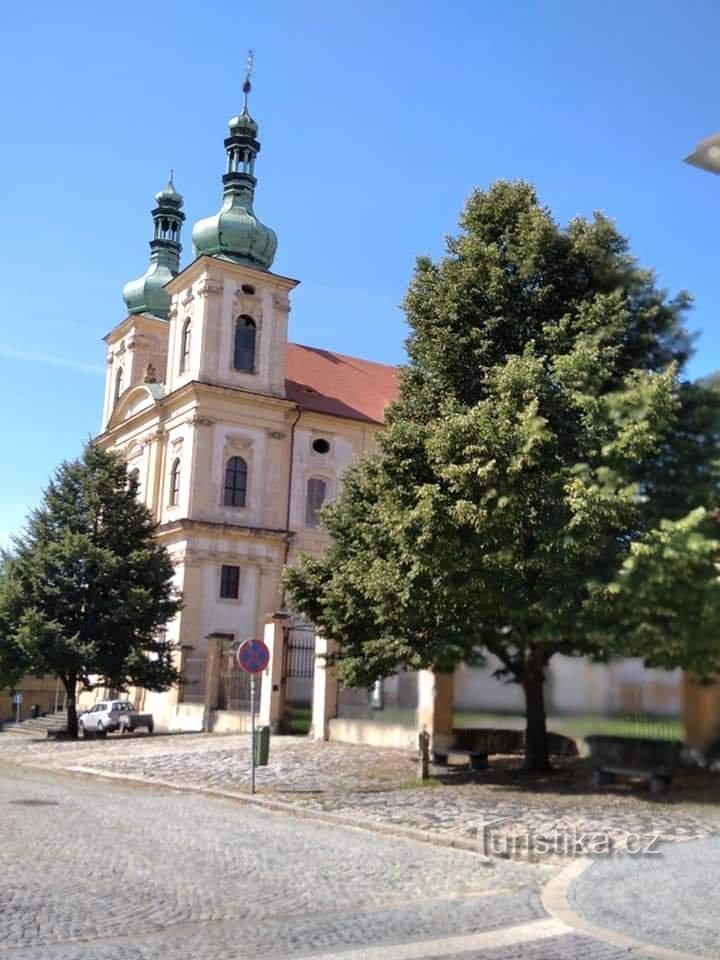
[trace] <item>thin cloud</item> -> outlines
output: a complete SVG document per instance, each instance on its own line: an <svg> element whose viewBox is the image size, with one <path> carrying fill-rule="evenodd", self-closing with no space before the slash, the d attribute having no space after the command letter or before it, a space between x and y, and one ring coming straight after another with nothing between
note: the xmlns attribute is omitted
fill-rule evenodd
<svg viewBox="0 0 720 960"><path fill-rule="evenodd" d="M103 367L99 365L88 364L66 358L16 350L0 347L0 356L10 359L39 364L54 366L104 377L105 371Z"/></svg>

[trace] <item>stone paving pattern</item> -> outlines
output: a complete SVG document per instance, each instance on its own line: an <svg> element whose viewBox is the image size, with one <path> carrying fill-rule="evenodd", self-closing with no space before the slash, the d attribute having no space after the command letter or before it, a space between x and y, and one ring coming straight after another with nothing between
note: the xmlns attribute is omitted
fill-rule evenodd
<svg viewBox="0 0 720 960"><path fill-rule="evenodd" d="M627 933L645 942L655 942L679 951L694 953L716 960L720 953L720 894L717 889L720 872L720 839L713 837L691 843L664 847L661 856L638 859L626 856L596 862L580 876L571 889L570 903L578 913L600 926Z"/></svg>
<svg viewBox="0 0 720 960"><path fill-rule="evenodd" d="M682 785L675 786L667 798L656 798L637 788L592 790L561 772L540 783L497 769L475 775L470 783L462 775L451 782L415 786L416 759L399 751L333 743L316 743L302 737L274 737L271 742L270 765L257 771L258 795L291 802L306 810L340 815L365 827L370 823L420 829L438 838L476 841L481 822L503 817L514 818L493 829L496 834L512 838L529 832L552 839L554 835L608 834L619 849L630 834L643 835L660 832L666 840L686 840L720 833L720 806L716 803L686 803ZM249 735L198 735L111 737L104 741L50 742L0 733L0 758L58 768L86 767L96 771L127 775L148 781L159 780L246 793L248 788Z"/></svg>
<svg viewBox="0 0 720 960"><path fill-rule="evenodd" d="M5 765L0 770L0 814L3 826L0 862L0 957L27 960L216 960L230 958L307 956L334 950L470 934L537 919L544 914L537 894L552 872L550 867L505 861L487 865L473 854L395 838L381 842L369 832L343 829L329 830L319 825L196 794L146 790Z"/></svg>

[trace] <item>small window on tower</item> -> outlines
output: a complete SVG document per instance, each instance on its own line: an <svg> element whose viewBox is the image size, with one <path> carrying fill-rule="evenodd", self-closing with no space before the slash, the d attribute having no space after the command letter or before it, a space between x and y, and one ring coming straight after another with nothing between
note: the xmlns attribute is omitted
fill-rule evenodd
<svg viewBox="0 0 720 960"><path fill-rule="evenodd" d="M327 454L330 450L330 445L329 441L323 438L319 438L313 441L312 446L313 451L320 454Z"/></svg>
<svg viewBox="0 0 720 960"><path fill-rule="evenodd" d="M224 599L238 599L239 595L239 581L240 567L232 565L222 565L221 570L220 597Z"/></svg>
<svg viewBox="0 0 720 960"><path fill-rule="evenodd" d="M251 296L255 295L255 287L249 284L242 284L241 289L244 294Z"/></svg>
<svg viewBox="0 0 720 960"><path fill-rule="evenodd" d="M170 477L169 504L171 506L176 506L179 504L180 490L180 472L181 466L179 458L176 458L172 466Z"/></svg>
<svg viewBox="0 0 720 960"><path fill-rule="evenodd" d="M234 350L234 366L238 371L249 373L255 373L256 325L251 317L243 315L238 318L236 324Z"/></svg>
<svg viewBox="0 0 720 960"><path fill-rule="evenodd" d="M116 376L115 385L114 400L116 404L124 390L124 372L122 367L120 367L117 372Z"/></svg>
<svg viewBox="0 0 720 960"><path fill-rule="evenodd" d="M187 318L183 326L181 340L181 352L179 373L183 373L188 370L190 361L191 335L191 319Z"/></svg>

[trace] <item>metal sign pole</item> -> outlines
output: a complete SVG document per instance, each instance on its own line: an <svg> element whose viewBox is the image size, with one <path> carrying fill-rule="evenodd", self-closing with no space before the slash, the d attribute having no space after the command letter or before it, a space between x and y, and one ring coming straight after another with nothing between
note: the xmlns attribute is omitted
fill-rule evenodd
<svg viewBox="0 0 720 960"><path fill-rule="evenodd" d="M251 794L255 794L255 693L256 675L251 673L250 701L251 723Z"/></svg>
<svg viewBox="0 0 720 960"><path fill-rule="evenodd" d="M20 722L20 718L21 702L18 698L18 700L16 700L16 723L19 724Z"/></svg>

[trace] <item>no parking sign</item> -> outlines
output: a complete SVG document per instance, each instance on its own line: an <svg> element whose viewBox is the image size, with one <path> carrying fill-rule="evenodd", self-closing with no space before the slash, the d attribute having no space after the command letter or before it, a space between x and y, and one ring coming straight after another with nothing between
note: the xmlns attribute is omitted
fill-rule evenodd
<svg viewBox="0 0 720 960"><path fill-rule="evenodd" d="M251 793L255 794L255 767L256 763L255 750L255 722L256 676L261 673L267 668L270 658L270 650L262 640L254 639L248 639L240 644L236 656L238 665L242 670L250 675L250 703L251 725Z"/></svg>
<svg viewBox="0 0 720 960"><path fill-rule="evenodd" d="M244 671L250 674L256 674L261 673L268 667L270 656L269 648L262 640L254 639L248 639L239 646L237 653L237 662L239 667Z"/></svg>

